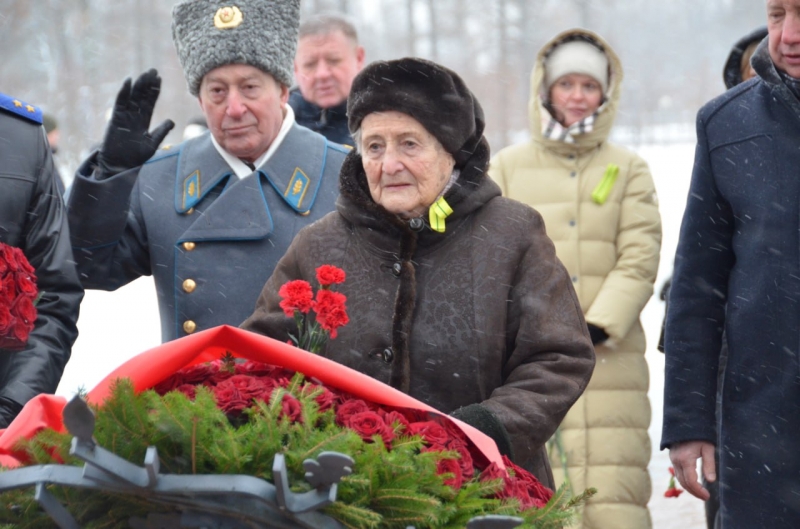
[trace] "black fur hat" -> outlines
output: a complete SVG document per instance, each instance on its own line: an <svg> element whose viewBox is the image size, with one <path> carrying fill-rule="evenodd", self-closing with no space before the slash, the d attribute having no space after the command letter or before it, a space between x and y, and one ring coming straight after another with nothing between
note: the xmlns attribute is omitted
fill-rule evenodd
<svg viewBox="0 0 800 529"><path fill-rule="evenodd" d="M373 62L361 71L353 82L347 103L348 126L352 134L359 130L364 117L373 112L396 111L409 115L422 124L455 159L455 167L460 168L470 157L476 149L483 135L485 124L483 111L478 101L459 76L454 72L433 62L417 58L405 58L397 60Z"/></svg>

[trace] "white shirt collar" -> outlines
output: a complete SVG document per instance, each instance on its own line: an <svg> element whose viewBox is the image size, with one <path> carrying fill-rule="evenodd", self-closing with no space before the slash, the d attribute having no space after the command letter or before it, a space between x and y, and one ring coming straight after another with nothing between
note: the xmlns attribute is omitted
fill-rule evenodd
<svg viewBox="0 0 800 529"><path fill-rule="evenodd" d="M281 127L277 135L266 152L257 159L254 164L255 168L260 168L263 164L267 162L279 147L282 142L295 122L295 117L292 109L288 104L285 106L286 112ZM211 134L211 139L214 146L221 156L226 161L238 178L243 179L254 172L242 161L224 149Z"/></svg>

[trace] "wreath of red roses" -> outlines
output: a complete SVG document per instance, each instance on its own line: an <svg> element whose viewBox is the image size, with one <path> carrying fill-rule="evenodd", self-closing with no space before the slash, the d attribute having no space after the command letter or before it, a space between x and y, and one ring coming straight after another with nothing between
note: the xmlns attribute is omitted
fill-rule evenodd
<svg viewBox="0 0 800 529"><path fill-rule="evenodd" d="M483 468L476 468L479 458L473 458L469 444L462 431L446 421L442 421L420 410L382 406L317 383L306 381L299 391L310 394L319 391L315 399L321 411L333 409L338 424L355 432L367 443L379 438L390 452L394 441L402 436L419 435L425 443L424 452L432 451L458 453L456 459L443 459L438 462L438 473L450 475L444 482L456 489L460 489L464 482L478 475L480 481L503 479L504 487L496 496L500 499L517 498L522 509L545 506L554 493L540 483L536 477L504 457L505 470L493 462ZM289 369L253 361L235 363L230 359L223 359L207 363L194 365L180 370L153 388L161 396L171 391L180 391L193 400L198 386L205 386L213 392L219 408L233 418L241 416L246 409L255 405L256 401L270 402L272 393L280 388L288 389L295 373ZM289 393L283 393L281 417L292 422L301 421L303 416L300 401Z"/></svg>

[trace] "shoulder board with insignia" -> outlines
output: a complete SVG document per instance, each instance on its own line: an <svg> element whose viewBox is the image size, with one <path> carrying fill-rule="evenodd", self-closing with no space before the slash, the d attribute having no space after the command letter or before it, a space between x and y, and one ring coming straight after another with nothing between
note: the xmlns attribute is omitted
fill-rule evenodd
<svg viewBox="0 0 800 529"><path fill-rule="evenodd" d="M327 147L340 152L347 153L353 150L353 146L345 144L339 144L331 141L327 141Z"/></svg>
<svg viewBox="0 0 800 529"><path fill-rule="evenodd" d="M0 108L27 119L37 124L42 124L42 113L41 109L13 97L0 93Z"/></svg>
<svg viewBox="0 0 800 529"><path fill-rule="evenodd" d="M145 165L164 159L169 158L176 156L180 154L180 146L176 147L170 146L167 148L163 147L157 150L151 158L145 162Z"/></svg>

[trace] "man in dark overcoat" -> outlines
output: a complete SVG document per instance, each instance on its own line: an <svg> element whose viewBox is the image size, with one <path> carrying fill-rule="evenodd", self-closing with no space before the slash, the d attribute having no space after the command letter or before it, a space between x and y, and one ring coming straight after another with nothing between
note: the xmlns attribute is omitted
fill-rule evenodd
<svg viewBox="0 0 800 529"><path fill-rule="evenodd" d="M662 448L669 448L678 481L692 494L706 501L708 493L699 483L695 466L700 458L706 479L720 481L720 522L723 529L786 529L800 527L800 265L800 27L800 0L768 0L768 37L759 44L751 63L758 76L732 89L704 106L698 114L695 164L677 252L667 320L665 402ZM715 422L715 400L722 330L726 333L729 355L723 379L720 419ZM718 469L714 461L714 446L720 446Z"/></svg>
<svg viewBox="0 0 800 529"><path fill-rule="evenodd" d="M155 275L164 342L222 324L239 325L252 311L258 294L297 231L333 210L338 191L338 171L348 150L295 123L293 112L287 103L299 22L299 0L240 0L234 4L213 0L186 0L174 6L172 34L191 94L197 97L210 131L173 148L156 149L173 125L169 120L148 133L151 115L160 89L160 78L154 69L122 85L102 147L80 166L70 197L70 224L80 278L86 288L113 290L143 275Z"/></svg>
<svg viewBox="0 0 800 529"><path fill-rule="evenodd" d="M42 123L41 110L17 99L0 94L0 211L0 242L20 249L35 270L40 297L36 305L38 315L26 345L20 350L0 349L0 428L6 428L25 404L38 394L55 392L78 334L76 326L80 303L84 295L73 261L65 209L57 183L57 175Z"/></svg>
<svg viewBox="0 0 800 529"><path fill-rule="evenodd" d="M298 123L322 134L332 142L353 146L353 141L349 131L346 110L347 99L354 79L364 65L365 50L359 43L356 27L345 17L337 14L326 13L313 16L300 25L298 47L294 60L294 72L297 86L290 91L289 103L295 113Z"/></svg>

